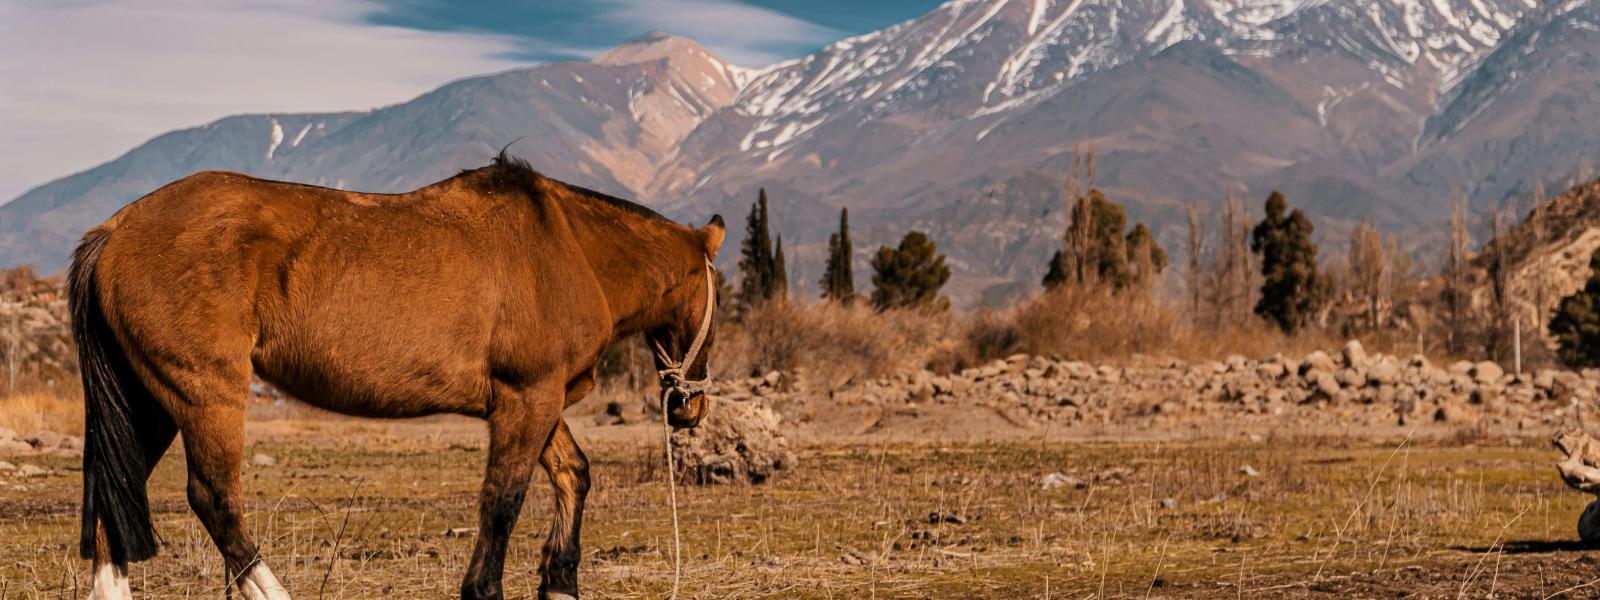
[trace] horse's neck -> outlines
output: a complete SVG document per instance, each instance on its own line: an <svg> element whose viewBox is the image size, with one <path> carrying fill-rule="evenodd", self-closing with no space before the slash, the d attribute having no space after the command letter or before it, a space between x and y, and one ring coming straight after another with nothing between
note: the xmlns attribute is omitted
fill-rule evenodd
<svg viewBox="0 0 1600 600"><path fill-rule="evenodd" d="M613 327L619 337L655 328L669 321L671 309L663 304L666 294L676 283L681 274L680 260L669 252L653 252L675 246L661 233L663 239L641 241L637 231L611 223L575 223L573 229L602 289L613 317Z"/></svg>

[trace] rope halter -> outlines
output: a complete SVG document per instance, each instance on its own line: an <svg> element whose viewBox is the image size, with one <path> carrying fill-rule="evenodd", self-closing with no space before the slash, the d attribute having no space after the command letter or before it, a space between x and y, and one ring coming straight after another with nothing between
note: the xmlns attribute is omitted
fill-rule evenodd
<svg viewBox="0 0 1600 600"><path fill-rule="evenodd" d="M690 346L680 361L673 361L657 339L653 341L658 360L666 367L658 370L658 376L663 393L675 393L686 400L697 392L704 392L710 381L709 372L704 379L689 381L687 372L701 351L709 333L715 308L715 283L712 262L707 257L705 270L707 287L706 308L698 330Z"/></svg>

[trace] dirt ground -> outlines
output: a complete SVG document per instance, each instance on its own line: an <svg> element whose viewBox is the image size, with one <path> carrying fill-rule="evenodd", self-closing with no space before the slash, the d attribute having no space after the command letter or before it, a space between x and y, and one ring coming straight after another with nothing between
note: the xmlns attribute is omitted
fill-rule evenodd
<svg viewBox="0 0 1600 600"><path fill-rule="evenodd" d="M1546 432L1499 435L1458 428L1276 428L1269 422L1226 421L1156 429L1127 424L1112 428L1040 431L1009 425L997 415L923 411L816 415L793 433L800 464L794 472L766 485L680 488L684 557L684 598L1490 597L1600 597L1600 553L1576 544L1575 520L1590 499L1561 485ZM297 598L453 598L472 544L477 491L485 457L481 424L451 417L399 422L307 418L252 421L247 454L267 453L276 465L244 467L250 525L269 562ZM590 598L662 598L670 586L670 521L659 434L653 423L598 428L575 416L573 428L591 458L595 480L585 520L581 586ZM71 457L0 457L48 467L49 475L0 484L0 598L82 598L86 592L88 565L75 557L80 476ZM142 598L222 597L222 563L184 501L182 455L175 452L160 466L150 488L163 554L132 568L134 590ZM554 501L542 481L536 481L508 557L507 597L533 598L539 549ZM1046 490L1041 480L1060 472L1063 485Z"/></svg>

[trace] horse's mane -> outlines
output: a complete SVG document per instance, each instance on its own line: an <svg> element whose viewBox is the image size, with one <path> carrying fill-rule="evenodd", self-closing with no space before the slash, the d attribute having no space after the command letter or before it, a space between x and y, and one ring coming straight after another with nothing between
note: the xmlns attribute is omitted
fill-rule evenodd
<svg viewBox="0 0 1600 600"><path fill-rule="evenodd" d="M490 165L481 169L467 171L463 173L484 172L488 175L488 181L495 187L513 191L526 192L529 186L542 179L556 183L579 195L649 219L667 222L672 222L654 210L637 203L548 177L534 169L526 160L508 153L509 145L492 160Z"/></svg>

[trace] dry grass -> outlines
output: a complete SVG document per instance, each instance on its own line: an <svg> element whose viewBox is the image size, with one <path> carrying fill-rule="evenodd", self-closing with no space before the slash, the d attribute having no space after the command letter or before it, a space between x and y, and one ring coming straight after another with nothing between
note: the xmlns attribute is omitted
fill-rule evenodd
<svg viewBox="0 0 1600 600"><path fill-rule="evenodd" d="M1098 363L1116 363L1138 355L1168 357L1189 360L1217 360L1233 354L1259 358L1276 353L1299 357L1315 350L1337 349L1347 340L1344 336L1312 325L1291 336L1259 319L1219 324L1204 322L1147 290L1112 291L1106 288L1065 287L1049 292L1002 312L978 312L962 322L962 340L956 357L948 361L957 366L969 366L1020 352ZM1381 333L1360 336L1368 350L1406 356L1425 349L1408 336Z"/></svg>
<svg viewBox="0 0 1600 600"><path fill-rule="evenodd" d="M48 430L62 433L81 434L83 430L83 407L81 399L40 392L28 392L0 396L0 427L6 427L21 433L39 430Z"/></svg>
<svg viewBox="0 0 1600 600"><path fill-rule="evenodd" d="M769 371L800 372L817 379L823 386L832 387L853 379L884 376L899 369L922 366L939 349L952 345L958 319L947 311L896 310L878 313L861 301L848 306L828 302L802 303L793 301L768 303L751 309L738 321L720 326L711 360L718 377L741 377L764 374Z"/></svg>
<svg viewBox="0 0 1600 600"><path fill-rule="evenodd" d="M1542 597L1593 580L1594 555L1571 543L1573 523L1588 497L1565 490L1549 473L1549 451L1527 439L1463 447L1444 441L1318 437L1248 442L891 444L840 444L805 447L797 473L766 486L682 489L686 598L962 598L1299 596L1329 594L1371 598L1399 595ZM253 442L250 449L276 455L279 467L245 470L250 524L269 562L299 598L441 597L454 591L474 540L444 532L476 523L473 508L483 464L482 445L438 436L410 438L364 433ZM609 598L660 598L670 580L666 496L649 444L589 444L596 478L585 523L581 580L588 595ZM88 566L73 556L78 479L68 472L0 491L0 585L19 598L82 597ZM132 569L136 591L146 598L217 597L224 583L220 559L183 501L183 461L176 455L160 466L152 487L163 554ZM552 499L543 484L535 486L508 558L507 597L532 597L538 552ZM1058 470L1093 482L1084 488L1040 489L1040 475ZM1119 480L1093 477L1112 468L1129 469ZM1243 463L1260 470L1256 478L1238 472ZM960 518L930 522L933 512Z"/></svg>

